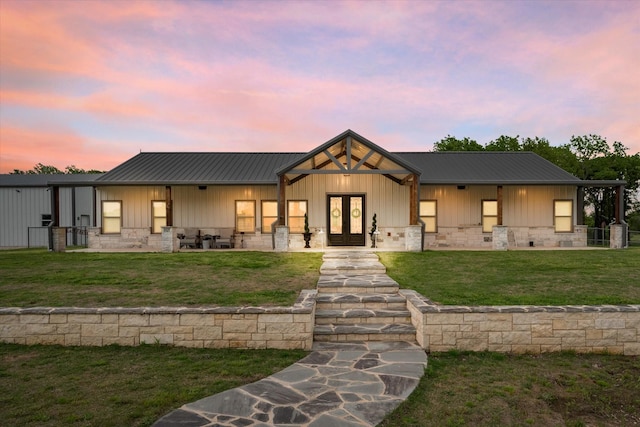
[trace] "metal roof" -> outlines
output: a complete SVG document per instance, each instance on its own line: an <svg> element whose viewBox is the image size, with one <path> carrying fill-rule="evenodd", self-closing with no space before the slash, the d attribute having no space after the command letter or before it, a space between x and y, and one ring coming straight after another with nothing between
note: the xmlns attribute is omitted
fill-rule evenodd
<svg viewBox="0 0 640 427"><path fill-rule="evenodd" d="M396 153L399 157L409 159L422 171L420 178L420 184L451 184L460 185L483 184L491 185L505 184L560 184L579 185L583 181L536 154L531 152L484 152L410 152Z"/></svg>
<svg viewBox="0 0 640 427"><path fill-rule="evenodd" d="M183 153L141 153L97 179L95 185L150 185L277 184L277 171L282 172L311 158L308 153ZM444 184L461 185L482 184L493 185L504 184L559 184L578 185L584 182L536 154L529 152L390 152L391 158L399 159L421 172L420 177L421 184Z"/></svg>
<svg viewBox="0 0 640 427"><path fill-rule="evenodd" d="M276 170L284 165L304 156L304 153L277 153L173 152L157 153L141 153L110 171L96 181L96 185L106 185L110 184L125 185L139 185L238 184L277 184Z"/></svg>
<svg viewBox="0 0 640 427"><path fill-rule="evenodd" d="M104 174L0 174L0 187L46 187L53 184L64 186L76 186L93 185L94 181Z"/></svg>

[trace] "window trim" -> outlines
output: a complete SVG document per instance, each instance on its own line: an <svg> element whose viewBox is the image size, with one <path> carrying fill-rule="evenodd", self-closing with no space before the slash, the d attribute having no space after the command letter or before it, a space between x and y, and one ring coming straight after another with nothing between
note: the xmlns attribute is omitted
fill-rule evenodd
<svg viewBox="0 0 640 427"><path fill-rule="evenodd" d="M481 223L482 233L492 233L493 229L493 225L492 225L491 230L485 230L485 218L495 218L495 223L494 225L498 225L498 200L496 199L482 199L481 204ZM494 215L485 215L485 202L494 202L496 205L496 214Z"/></svg>
<svg viewBox="0 0 640 427"><path fill-rule="evenodd" d="M246 199L237 199L234 204L235 208L235 213L234 217L235 221L235 229L236 233L252 234L256 232L256 200ZM251 230L240 230L238 223L238 219L240 218L238 214L238 203L251 203L253 207L252 211L252 215L247 215L240 217L244 219L247 218L253 218L253 221L251 223Z"/></svg>
<svg viewBox="0 0 640 427"><path fill-rule="evenodd" d="M553 210L554 208L553 216L554 233L570 233L574 232L573 216L574 210L574 201L571 199L554 199ZM568 202L570 205L570 214L568 215L559 216L557 213L557 202ZM558 218L570 218L570 225L569 230L558 230L558 226L557 221Z"/></svg>
<svg viewBox="0 0 640 427"><path fill-rule="evenodd" d="M122 200L101 200L101 222L102 220L101 234L107 234L112 235L121 234L123 223L123 204ZM105 232L104 227L105 218L119 218L119 226L117 232ZM119 204L119 217L111 216L105 216L105 212L104 207L105 203L115 203Z"/></svg>
<svg viewBox="0 0 640 427"><path fill-rule="evenodd" d="M435 207L434 212L436 213L433 215L423 215L419 208L419 216L421 220L424 218L434 218L434 231L427 230L427 222L423 220L425 224L425 233L438 233L438 204L436 199L423 199L419 201L419 207L421 208L423 202L430 202L434 203Z"/></svg>
<svg viewBox="0 0 640 427"><path fill-rule="evenodd" d="M273 223L278 219L278 204L277 200L261 200L261 232L265 234L273 234L275 230L269 229ZM265 203L274 203L276 208L275 216L266 216L264 207ZM273 220L268 223L269 224L265 223L265 218L273 218ZM264 231L268 229L270 231Z"/></svg>
<svg viewBox="0 0 640 427"><path fill-rule="evenodd" d="M290 214L290 204L293 202L304 202L305 206L304 212L308 215L309 210L309 206L308 199L291 199L287 201L287 212L286 221L289 228L290 233L304 233L304 224L298 232L297 228L295 231L291 229L291 221L292 216ZM300 216L296 216L292 218L304 218L304 215Z"/></svg>
<svg viewBox="0 0 640 427"><path fill-rule="evenodd" d="M154 231L156 217L157 218L164 218L165 222L165 227L166 225L167 218L166 205L166 200L152 200L151 203L151 234L161 234L162 232L161 226L159 231ZM155 216L155 212L154 205L156 203L164 203L164 216Z"/></svg>

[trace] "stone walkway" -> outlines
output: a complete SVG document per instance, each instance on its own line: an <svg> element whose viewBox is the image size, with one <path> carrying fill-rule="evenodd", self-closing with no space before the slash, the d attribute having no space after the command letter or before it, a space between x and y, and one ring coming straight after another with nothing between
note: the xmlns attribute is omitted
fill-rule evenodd
<svg viewBox="0 0 640 427"><path fill-rule="evenodd" d="M185 427L208 426L212 427L273 426L343 427L370 427L378 424L414 390L423 374L427 363L427 357L423 349L413 342L397 341L356 341L352 342L315 342L312 353L293 365L267 378L187 404L163 417L155 423L155 427L181 426ZM336 274L344 280L346 276L358 276L361 280L363 272L377 275L371 286L380 285L379 281L387 277L384 271L370 271L371 268L383 267L373 254L346 253L327 256L321 269L321 282L327 280L326 275Z"/></svg>

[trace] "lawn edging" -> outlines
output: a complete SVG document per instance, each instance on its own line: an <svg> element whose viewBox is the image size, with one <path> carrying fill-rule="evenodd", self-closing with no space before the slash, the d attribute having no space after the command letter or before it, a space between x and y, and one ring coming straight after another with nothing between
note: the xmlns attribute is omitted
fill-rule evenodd
<svg viewBox="0 0 640 427"><path fill-rule="evenodd" d="M438 352L452 350L487 351L521 353L536 353L563 351L640 355L640 305L551 306L449 306L436 304L415 291L401 290L401 294L407 298L407 306L411 314L412 322L417 330L417 341L425 350Z"/></svg>
<svg viewBox="0 0 640 427"><path fill-rule="evenodd" d="M204 348L295 349L312 350L316 290L303 290L292 307L143 307L129 308L119 307L89 308L67 307L0 308L0 341L4 343L96 346L115 345L134 346L142 344L163 344L188 347Z"/></svg>

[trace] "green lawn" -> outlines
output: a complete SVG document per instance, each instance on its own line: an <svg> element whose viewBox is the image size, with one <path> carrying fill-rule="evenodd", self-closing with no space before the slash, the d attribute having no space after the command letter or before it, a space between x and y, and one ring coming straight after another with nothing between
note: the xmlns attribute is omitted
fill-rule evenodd
<svg viewBox="0 0 640 427"><path fill-rule="evenodd" d="M493 251L428 251L420 253L398 252L379 252L380 260L387 268L387 273L399 283L401 287L415 290L435 302L448 305L501 305L640 304L640 247L621 250Z"/></svg>
<svg viewBox="0 0 640 427"><path fill-rule="evenodd" d="M420 426L424 427L455 426L631 426L640 424L640 357L589 354L557 353L538 355L519 355L492 353L449 352L430 354L425 376L411 396L381 423L380 427Z"/></svg>
<svg viewBox="0 0 640 427"><path fill-rule="evenodd" d="M305 351L274 350L194 349L160 346L121 347L115 346L95 347L25 346L0 343L0 381L3 391L0 395L0 426L84 426L114 427L129 426L149 426L160 417L186 403L244 384L253 382L287 367L307 355Z"/></svg>
<svg viewBox="0 0 640 427"><path fill-rule="evenodd" d="M171 254L149 253L56 253L43 250L0 251L0 306L32 307L37 306L126 306L190 306L293 305L301 289L314 289L318 280L322 253L222 252L175 253Z"/></svg>

